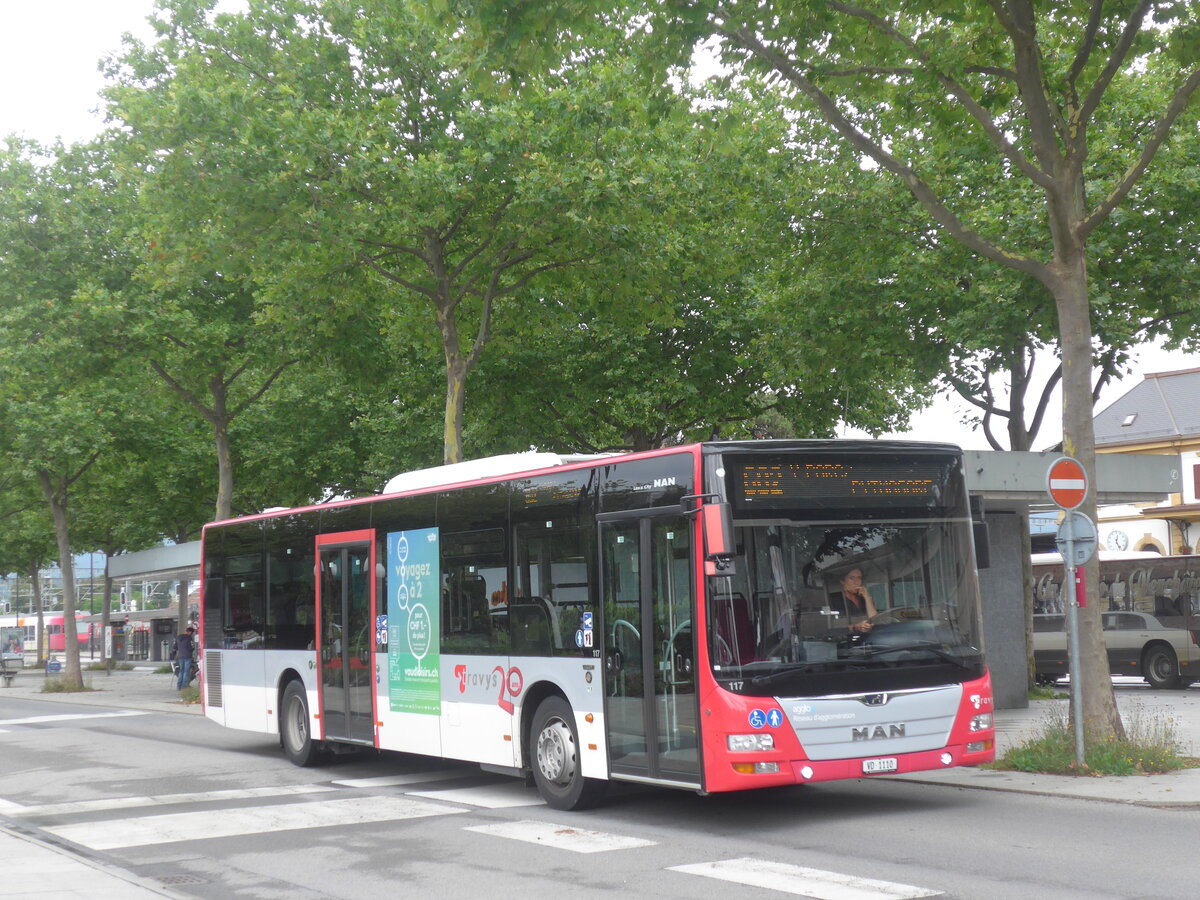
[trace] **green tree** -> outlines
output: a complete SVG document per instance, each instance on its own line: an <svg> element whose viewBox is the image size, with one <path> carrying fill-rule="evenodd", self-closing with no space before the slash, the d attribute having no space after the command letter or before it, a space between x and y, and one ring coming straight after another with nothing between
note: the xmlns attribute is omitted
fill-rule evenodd
<svg viewBox="0 0 1200 900"><path fill-rule="evenodd" d="M673 188L640 231L641 253L595 261L544 284L537 313L496 329L500 348L482 373L489 411L480 418L510 422L506 451L533 445L586 451L651 448L681 440L754 436L769 418L772 434L831 436L841 421L875 433L897 427L922 396L938 367L915 349L914 330L894 306L861 304L862 285L846 275L846 247L837 255L827 227L812 227L835 218L846 178L862 177L861 168L835 144L818 160L794 150L799 124L789 120L772 93L744 84L696 92L680 87L691 114L659 123L659 142L676 148L673 157L646 175ZM811 263L825 249L831 257L819 273ZM609 277L619 265L623 278Z"/></svg>
<svg viewBox="0 0 1200 900"><path fill-rule="evenodd" d="M1064 448L1095 473L1092 422L1092 307L1089 280L1095 233L1127 200L1200 86L1197 43L1200 38L1200 14L1194 4L1145 0L1115 4L1013 0L965 3L849 2L842 0L746 5L714 2L637 5L647 15L658 58L678 63L700 37L714 38L724 59L778 79L782 91L796 107L824 120L840 139L904 184L939 229L980 257L1024 275L1041 285L1054 301L1062 363ZM1080 615L1084 696L1081 714L1089 741L1123 734L1112 693L1096 604L1092 602ZM975 203L977 178L965 183L936 165L953 149L1010 191L1006 215L997 219L994 194L982 205ZM546 27L548 17L563 12L484 4L484 23L504 19L509 42ZM1151 83L1166 85L1167 100L1128 88ZM1145 104L1115 105L1113 96L1146 98ZM1095 514L1094 488L1084 503L1084 512ZM1089 590L1097 584L1095 563L1088 565ZM611 9L612 3L583 4L584 9Z"/></svg>
<svg viewBox="0 0 1200 900"><path fill-rule="evenodd" d="M501 78L503 88L481 93L460 61L468 53L454 27L428 26L413 3L374 2L369 14L345 4L277 0L252 4L247 15L212 16L206 4L168 3L155 45L134 46L115 69L114 108L154 158L155 182L166 200L164 220L198 223L181 234L162 235L172 259L200 258L215 269L211 250L240 244L238 263L266 292L259 319L273 328L314 330L338 340L349 322L390 336L394 355L418 342L412 335L431 333L444 365L443 461L461 460L466 386L492 339L498 315L518 316L548 274L637 246L638 226L672 188L647 177L654 157L673 150L653 143L648 121L671 114L669 93L648 97L633 67L615 51L580 47L569 69L517 81ZM345 274L356 267L372 273L370 283Z"/></svg>
<svg viewBox="0 0 1200 900"><path fill-rule="evenodd" d="M70 494L113 441L124 393L116 383L100 377L118 362L106 352L95 310L77 300L82 289L91 284L117 290L128 279L128 261L121 252L119 192L102 146L44 148L11 140L0 160L0 278L6 286L0 316L0 419L5 422L4 450L9 469L18 479L37 485L51 517L63 579L63 614L67 622L74 621L75 593L70 524ZM67 627L64 680L71 689L83 688L76 631Z"/></svg>

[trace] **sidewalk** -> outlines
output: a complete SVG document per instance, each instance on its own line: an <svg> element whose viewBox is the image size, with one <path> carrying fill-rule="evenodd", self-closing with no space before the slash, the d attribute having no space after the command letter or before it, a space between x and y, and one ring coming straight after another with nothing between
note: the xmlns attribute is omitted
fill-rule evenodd
<svg viewBox="0 0 1200 900"><path fill-rule="evenodd" d="M9 688L0 687L0 699L33 699L90 706L131 708L154 711L202 715L200 703L183 704L174 688L174 675L156 673L160 663L135 663L132 670L94 671L83 671L84 686L90 686L91 690L74 693L41 693L47 677L42 670L31 668L22 669Z"/></svg>
<svg viewBox="0 0 1200 900"><path fill-rule="evenodd" d="M1156 807L1200 807L1200 769L1187 769L1162 775L1091 777L1057 776L978 768L957 768L890 777L919 782L988 790L995 790ZM1177 740L1182 755L1200 757L1200 690L1154 691L1142 686L1126 686L1117 688L1117 702L1127 733L1152 732L1156 725L1165 723ZM1042 731L1048 720L1055 715L1065 719L1068 700L1038 700L1025 709L1001 710L996 713L997 757Z"/></svg>
<svg viewBox="0 0 1200 900"><path fill-rule="evenodd" d="M5 873L2 895L7 900L53 900L152 900L165 897L181 900L182 895L117 868L58 847L0 823L0 865Z"/></svg>
<svg viewBox="0 0 1200 900"><path fill-rule="evenodd" d="M165 898L181 899L184 895L120 869L45 841L20 827L3 824L4 800L0 797L0 868L7 874L0 894L7 900L151 900ZM146 664L133 670L106 672L84 672L84 682L94 689L79 693L41 693L45 677L41 669L22 669L9 688L0 687L0 699L34 699L84 706L129 708L189 715L202 715L201 704L184 704L179 701L172 675L155 673L156 664Z"/></svg>

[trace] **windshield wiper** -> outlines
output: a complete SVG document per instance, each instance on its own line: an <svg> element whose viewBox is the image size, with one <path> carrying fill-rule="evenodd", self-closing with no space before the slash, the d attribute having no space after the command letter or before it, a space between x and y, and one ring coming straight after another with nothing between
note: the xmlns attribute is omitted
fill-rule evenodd
<svg viewBox="0 0 1200 900"><path fill-rule="evenodd" d="M762 686L778 681L802 671L807 672L843 671L862 670L871 667L866 660L858 660L842 658L833 660L814 662L799 662L783 668L779 668L769 673L754 676L749 679L749 683L754 686Z"/></svg>
<svg viewBox="0 0 1200 900"><path fill-rule="evenodd" d="M929 641L919 641L893 646L869 647L860 648L859 652L868 657L873 657L891 653L914 651L926 651L945 661L964 669L971 669L972 665L961 656L948 652L943 644Z"/></svg>

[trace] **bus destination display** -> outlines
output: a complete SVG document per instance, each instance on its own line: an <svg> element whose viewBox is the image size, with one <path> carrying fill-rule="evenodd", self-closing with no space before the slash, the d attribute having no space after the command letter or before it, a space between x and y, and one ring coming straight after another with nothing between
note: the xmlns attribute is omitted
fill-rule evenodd
<svg viewBox="0 0 1200 900"><path fill-rule="evenodd" d="M945 476L944 467L934 464L885 465L824 461L798 461L785 463L746 463L739 468L736 487L740 503L755 506L780 506L795 502L834 501L874 499L888 505L924 504L939 497Z"/></svg>

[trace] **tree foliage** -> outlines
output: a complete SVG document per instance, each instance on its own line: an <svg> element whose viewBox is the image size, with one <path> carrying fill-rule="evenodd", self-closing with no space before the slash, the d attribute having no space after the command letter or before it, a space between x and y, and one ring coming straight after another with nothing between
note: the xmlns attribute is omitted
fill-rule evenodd
<svg viewBox="0 0 1200 900"><path fill-rule="evenodd" d="M1042 2L1023 0L929 3L828 0L794 3L665 2L633 5L645 18L647 56L667 66L677 65L700 39L711 39L723 59L774 80L787 103L824 121L838 138L904 185L941 232L976 256L1037 283L1053 301L1062 363L1064 448L1095 473L1092 398L1093 299L1088 278L1100 258L1100 228L1120 211L1177 125L1195 120L1187 110L1200 81L1200 14L1194 4L1165 0ZM1082 675L1089 687L1080 711L1091 739L1121 734L1095 603L1081 616ZM563 31L597 12L609 14L616 5L598 0L533 11L529 5L475 4L486 36L503 20L507 44ZM1083 507L1095 514L1094 488ZM953 154L967 165L942 165ZM1087 582L1098 584L1093 564Z"/></svg>

